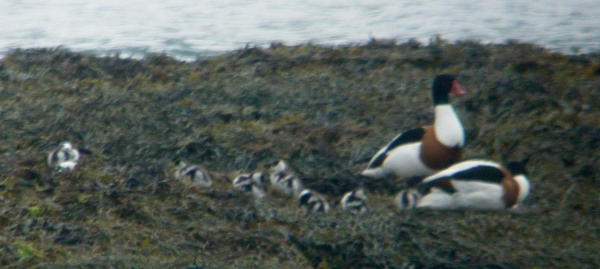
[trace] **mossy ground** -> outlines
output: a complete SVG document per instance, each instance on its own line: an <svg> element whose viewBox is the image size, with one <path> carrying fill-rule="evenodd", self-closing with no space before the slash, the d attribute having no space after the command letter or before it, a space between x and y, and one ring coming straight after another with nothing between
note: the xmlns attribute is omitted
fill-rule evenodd
<svg viewBox="0 0 600 269"><path fill-rule="evenodd" d="M276 44L267 49L248 48L193 62L181 62L163 55L150 55L141 60L90 56L57 49L16 50L0 61L0 208L0 267L5 268L311 268L402 268L408 264L429 268L600 268L600 55L560 55L532 45L513 42L492 45L469 41L451 44L437 38L427 45L374 40L368 44L330 47L313 45L287 46ZM441 73L457 73L467 96L451 100L467 132L466 157L504 161L530 157L528 166L534 191L518 210L511 212L444 212L426 211L396 212L390 203L403 182L395 179L371 180L357 176L372 155L402 130L432 122L430 87L432 78ZM235 172L260 170L266 162L281 158L287 160L304 179L305 185L334 198L359 185L368 191L370 212L360 217L335 210L330 214L305 217L296 202L270 192L265 201L255 201L230 189ZM182 158L207 166L214 173L215 187L210 190L197 190L172 179L173 159ZM88 151L74 172L59 174L45 167L46 154L65 139Z"/></svg>

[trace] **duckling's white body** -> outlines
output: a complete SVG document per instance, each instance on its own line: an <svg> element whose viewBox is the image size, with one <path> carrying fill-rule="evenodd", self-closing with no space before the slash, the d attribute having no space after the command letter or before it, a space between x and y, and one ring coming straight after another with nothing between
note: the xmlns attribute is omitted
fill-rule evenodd
<svg viewBox="0 0 600 269"><path fill-rule="evenodd" d="M67 161L60 163L57 168L59 172L71 171L74 170L74 169L77 164L77 162L73 161Z"/></svg>

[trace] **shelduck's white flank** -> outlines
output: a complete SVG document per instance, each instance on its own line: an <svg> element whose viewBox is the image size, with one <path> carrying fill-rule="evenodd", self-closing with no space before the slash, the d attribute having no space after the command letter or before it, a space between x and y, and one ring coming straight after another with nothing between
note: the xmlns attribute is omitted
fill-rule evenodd
<svg viewBox="0 0 600 269"><path fill-rule="evenodd" d="M504 192L502 185L479 182L463 182L456 180L451 180L451 184L456 190L456 192L451 194L438 188L432 188L432 192L422 197L421 201L417 205L417 207L437 209L464 209L487 210L501 210L506 209L506 205L502 199Z"/></svg>
<svg viewBox="0 0 600 269"><path fill-rule="evenodd" d="M361 174L373 178L380 178L390 174L394 174L400 177L425 176L436 172L424 165L419 156L421 146L421 142L417 143L412 143L397 147L389 151L385 152L387 156L381 165L377 167L365 169ZM373 158L372 162L381 157L381 151L385 150L385 147Z"/></svg>

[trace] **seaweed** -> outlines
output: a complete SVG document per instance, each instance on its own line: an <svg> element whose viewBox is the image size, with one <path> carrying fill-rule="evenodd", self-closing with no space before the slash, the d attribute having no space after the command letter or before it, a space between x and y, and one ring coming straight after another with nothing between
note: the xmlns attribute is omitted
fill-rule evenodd
<svg viewBox="0 0 600 269"><path fill-rule="evenodd" d="M151 54L142 59L91 56L60 48L16 49L0 61L0 117L3 129L0 138L0 266L4 268L222 268L226 267L285 268L600 268L600 168L600 71L600 55L562 55L534 45L511 41L504 44L486 44L476 41L448 42L438 37L427 44L374 39L367 43L330 46L307 44L292 46L276 43L265 49L249 47L192 62L181 62L163 54ZM529 157L528 170L535 190L520 208L512 212L428 211L396 212L391 203L404 180L391 178L374 181L358 175L373 154L401 131L432 122L430 81L437 73L456 73L468 95L452 102L468 133L464 157L489 159L501 162ZM283 158L293 166L308 187L333 199L360 185L367 190L369 213L358 216L334 208L330 214L304 216L295 201L268 191L265 199L258 201L232 190L231 181L238 171L263 170L264 163ZM87 151L73 173L58 173L45 166L46 154L65 139ZM213 175L213 189L196 189L174 179L172 161L180 157L207 167Z"/></svg>

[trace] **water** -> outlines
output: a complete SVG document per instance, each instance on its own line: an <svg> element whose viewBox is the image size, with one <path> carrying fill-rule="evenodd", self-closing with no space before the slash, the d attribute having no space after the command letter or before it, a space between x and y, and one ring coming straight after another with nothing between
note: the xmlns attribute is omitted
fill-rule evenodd
<svg viewBox="0 0 600 269"><path fill-rule="evenodd" d="M149 52L164 52L182 59L194 59L198 56L211 55L247 46L265 46L275 41L291 45L307 42L330 44L366 43L370 38L395 39L402 42L414 37L426 43L436 33L451 41L471 39L497 43L512 39L538 44L564 53L600 51L600 8L597 0L546 1L516 0L496 1L474 0L350 0L342 1L320 0L259 1L237 0L111 0L97 1L75 0L2 0L0 4L0 56L15 48L52 47L63 46L75 51L90 52L101 55L120 51L123 56L141 56Z"/></svg>

